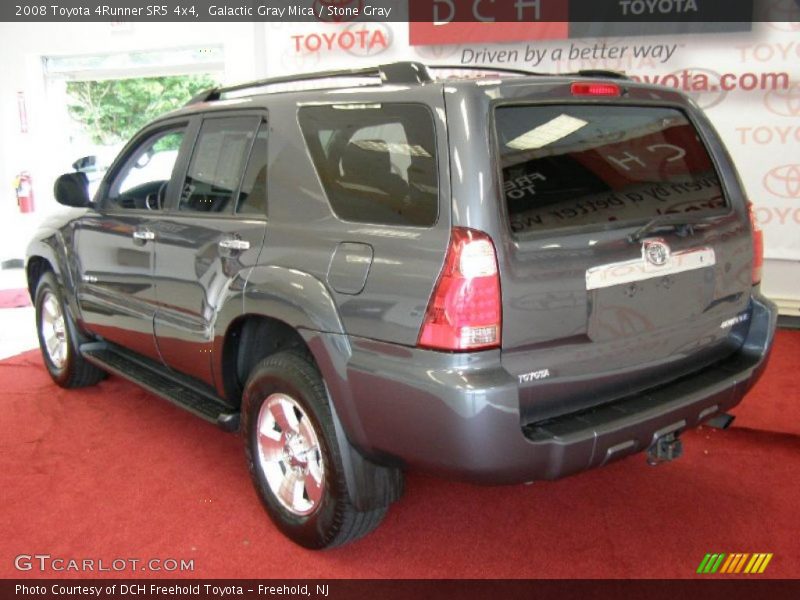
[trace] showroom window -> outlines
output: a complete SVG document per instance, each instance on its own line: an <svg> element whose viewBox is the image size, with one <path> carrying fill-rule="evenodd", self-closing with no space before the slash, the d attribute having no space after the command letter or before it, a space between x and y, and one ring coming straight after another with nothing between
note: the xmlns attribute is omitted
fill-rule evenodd
<svg viewBox="0 0 800 600"><path fill-rule="evenodd" d="M206 119L201 128L180 198L179 210L189 212L230 212L234 196L238 190L245 164L254 140L257 122L254 117L228 117Z"/></svg>
<svg viewBox="0 0 800 600"><path fill-rule="evenodd" d="M438 214L438 196L435 131L432 115L426 106L411 104L382 104L352 105L342 105L302 107L299 112L299 121L316 169L332 207L337 216L346 221L413 226L432 226Z"/></svg>

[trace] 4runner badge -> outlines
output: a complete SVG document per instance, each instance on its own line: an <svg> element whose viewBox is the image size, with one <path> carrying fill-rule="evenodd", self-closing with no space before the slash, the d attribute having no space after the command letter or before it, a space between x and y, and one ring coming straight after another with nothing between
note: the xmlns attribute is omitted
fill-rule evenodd
<svg viewBox="0 0 800 600"><path fill-rule="evenodd" d="M643 241L643 255L646 261L655 266L663 266L668 263L670 256L670 250L668 245L661 239L652 239Z"/></svg>
<svg viewBox="0 0 800 600"><path fill-rule="evenodd" d="M726 320L721 323L720 328L725 329L730 328L736 325L744 322L749 319L749 314L745 312L734 317Z"/></svg>
<svg viewBox="0 0 800 600"><path fill-rule="evenodd" d="M522 383L531 383L531 382L548 378L551 376L549 369L544 369L532 372L519 375L519 382Z"/></svg>

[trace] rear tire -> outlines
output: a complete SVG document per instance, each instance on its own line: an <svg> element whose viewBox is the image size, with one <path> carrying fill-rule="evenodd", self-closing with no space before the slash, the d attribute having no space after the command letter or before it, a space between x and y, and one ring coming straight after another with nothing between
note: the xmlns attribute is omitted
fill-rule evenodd
<svg viewBox="0 0 800 600"><path fill-rule="evenodd" d="M355 509L349 497L327 394L318 370L308 356L295 350L272 354L254 367L244 389L242 407L242 428L248 465L252 479L269 516L282 533L299 545L312 549L322 549L344 544L364 536L378 526L387 511L387 506L364 512Z"/></svg>
<svg viewBox="0 0 800 600"><path fill-rule="evenodd" d="M41 277L36 288L35 301L35 313L38 338L45 366L55 383L64 388L76 388L94 385L104 378L106 374L101 370L84 359L79 350L79 345L82 340L77 339L79 335L67 309L61 288L52 272L46 272Z"/></svg>

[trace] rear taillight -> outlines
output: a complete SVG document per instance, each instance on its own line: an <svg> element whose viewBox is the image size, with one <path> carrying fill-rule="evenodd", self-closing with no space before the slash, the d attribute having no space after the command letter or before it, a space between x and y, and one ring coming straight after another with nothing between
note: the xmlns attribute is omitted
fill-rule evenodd
<svg viewBox="0 0 800 600"><path fill-rule="evenodd" d="M573 96L612 96L617 97L621 95L621 89L617 84L603 83L589 83L577 82L571 84L571 92Z"/></svg>
<svg viewBox="0 0 800 600"><path fill-rule="evenodd" d="M495 247L490 237L485 233L470 229L457 227L452 229L450 242L442 272L430 299L419 337L419 346L438 350L461 351L499 347L501 340L501 292Z"/></svg>
<svg viewBox="0 0 800 600"><path fill-rule="evenodd" d="M753 245L752 280L753 285L760 283L762 277L762 273L764 258L764 241L763 232L758 224L753 208L753 204L748 204L748 209L752 233Z"/></svg>

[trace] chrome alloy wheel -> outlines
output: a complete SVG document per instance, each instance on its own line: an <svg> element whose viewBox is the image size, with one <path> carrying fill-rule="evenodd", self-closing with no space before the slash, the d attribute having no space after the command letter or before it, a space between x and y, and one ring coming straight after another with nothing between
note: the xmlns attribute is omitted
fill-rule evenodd
<svg viewBox="0 0 800 600"><path fill-rule="evenodd" d="M320 504L324 489L324 465L318 437L313 425L303 408L290 396L279 392L269 396L260 407L257 424L258 460L270 489L281 505L295 515L305 516L314 512Z"/></svg>
<svg viewBox="0 0 800 600"><path fill-rule="evenodd" d="M40 320L40 331L45 344L47 354L52 364L59 370L63 368L66 363L68 348L64 315L57 297L49 291L44 295Z"/></svg>

